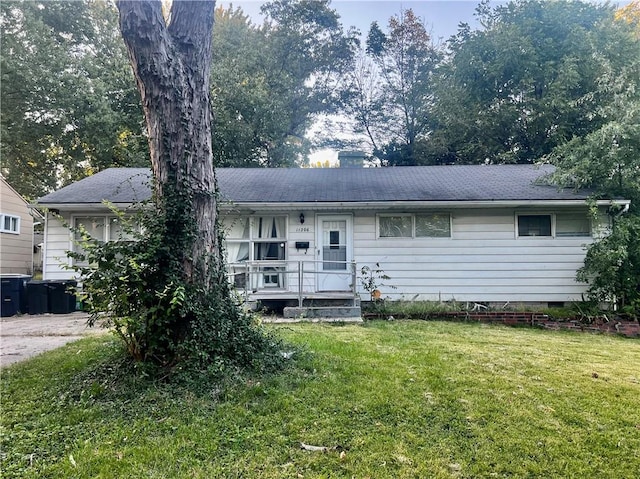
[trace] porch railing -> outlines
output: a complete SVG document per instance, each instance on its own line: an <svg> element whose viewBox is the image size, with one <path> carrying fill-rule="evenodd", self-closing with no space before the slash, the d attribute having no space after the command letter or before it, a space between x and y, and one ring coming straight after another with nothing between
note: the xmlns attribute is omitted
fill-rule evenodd
<svg viewBox="0 0 640 479"><path fill-rule="evenodd" d="M266 261L251 261L227 264L229 281L245 299L245 301L250 301L252 296L260 296L265 299L275 299L289 293L297 298L299 307L302 307L304 298L312 296L321 297L324 292L328 297L333 293L343 293L355 298L357 291L357 271L355 262L303 260L270 260ZM344 290L319 290L318 275L335 275L348 280L348 288ZM323 266L329 265L333 269L323 270ZM267 298L270 292L274 294L272 298Z"/></svg>

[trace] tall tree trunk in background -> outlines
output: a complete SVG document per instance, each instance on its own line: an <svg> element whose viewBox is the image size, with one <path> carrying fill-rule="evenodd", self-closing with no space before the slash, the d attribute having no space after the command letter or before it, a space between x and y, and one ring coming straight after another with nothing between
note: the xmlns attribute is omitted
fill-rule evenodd
<svg viewBox="0 0 640 479"><path fill-rule="evenodd" d="M142 100L148 131L152 165L156 191L156 204L165 218L167 235L183 238L184 250L172 252L181 257L184 278L187 283L209 282L211 261L219 265L221 256L216 229L216 214L215 178L211 142L211 118L209 85L215 1L191 1L173 0L168 21L163 17L161 1L157 0L119 0L120 27L130 58Z"/></svg>

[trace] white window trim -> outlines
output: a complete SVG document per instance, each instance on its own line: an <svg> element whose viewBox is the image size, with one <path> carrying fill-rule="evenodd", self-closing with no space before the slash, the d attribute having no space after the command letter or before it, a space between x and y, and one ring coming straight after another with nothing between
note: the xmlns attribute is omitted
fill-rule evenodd
<svg viewBox="0 0 640 479"><path fill-rule="evenodd" d="M0 213L0 232L5 233L11 234L18 235L20 234L21 224L21 217L17 215L8 214ZM4 229L5 218L16 219L16 230L8 229Z"/></svg>
<svg viewBox="0 0 640 479"><path fill-rule="evenodd" d="M431 212L407 213L380 213L376 214L376 238L380 240L425 240L429 241L444 240L450 240L454 238L453 225L453 216L450 212L436 211ZM449 236L416 236L416 216L433 216L435 215L447 215L449 219ZM380 218L387 217L399 217L397 216L407 217L411 217L412 221L412 236L380 236Z"/></svg>

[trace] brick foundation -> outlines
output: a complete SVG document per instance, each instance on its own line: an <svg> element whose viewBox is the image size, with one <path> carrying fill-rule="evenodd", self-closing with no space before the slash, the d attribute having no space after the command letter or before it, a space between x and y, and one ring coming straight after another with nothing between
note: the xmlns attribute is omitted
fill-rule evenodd
<svg viewBox="0 0 640 479"><path fill-rule="evenodd" d="M445 319L457 321L473 321L485 323L498 323L515 326L519 325L539 327L554 330L569 330L586 332L619 334L629 337L640 337L640 323L636 320L596 318L591 322L586 322L576 319L553 319L545 314L534 312L491 311L485 312L460 312L447 312L439 313L438 317Z"/></svg>

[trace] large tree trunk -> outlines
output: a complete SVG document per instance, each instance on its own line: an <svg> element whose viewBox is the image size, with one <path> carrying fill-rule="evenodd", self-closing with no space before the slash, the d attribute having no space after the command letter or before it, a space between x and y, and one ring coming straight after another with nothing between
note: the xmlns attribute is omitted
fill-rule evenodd
<svg viewBox="0 0 640 479"><path fill-rule="evenodd" d="M168 21L163 18L161 1L155 0L119 0L120 28L127 47L142 100L148 131L152 165L155 181L157 206L166 216L167 234L185 234L184 228L191 228L189 239L185 244L187 251L175 251L181 258L185 282L209 281L211 262L219 264L220 252L215 226L217 214L211 136L211 118L209 85L215 1L173 1ZM169 209L168 202L174 202Z"/></svg>

